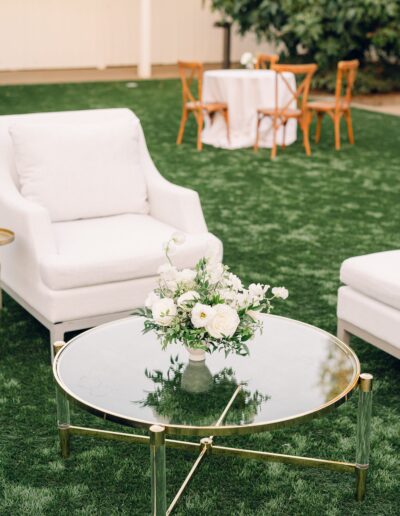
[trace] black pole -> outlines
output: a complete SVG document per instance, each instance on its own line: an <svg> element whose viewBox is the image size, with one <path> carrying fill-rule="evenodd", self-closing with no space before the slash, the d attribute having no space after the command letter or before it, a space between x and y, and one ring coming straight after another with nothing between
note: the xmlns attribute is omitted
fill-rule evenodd
<svg viewBox="0 0 400 516"><path fill-rule="evenodd" d="M223 42L223 69L229 69L231 65L230 55L231 53L231 23L224 21L220 21L215 23L215 27L219 27L224 29Z"/></svg>

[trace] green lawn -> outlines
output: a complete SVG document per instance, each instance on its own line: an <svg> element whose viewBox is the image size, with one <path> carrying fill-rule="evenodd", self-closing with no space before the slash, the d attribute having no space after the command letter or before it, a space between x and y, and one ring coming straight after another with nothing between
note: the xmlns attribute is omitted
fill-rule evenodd
<svg viewBox="0 0 400 516"><path fill-rule="evenodd" d="M182 147L174 145L180 116L180 87L176 80L140 82L137 89L128 89L124 83L107 83L0 87L0 114L127 106L137 113L142 121L150 151L159 170L172 181L199 191L209 229L224 241L226 263L247 282L283 284L291 290L288 301L279 305L280 313L318 326L334 333L336 324L335 307L340 263L348 256L400 247L400 118L354 110L356 145L352 148L344 139L341 152L333 151L333 126L325 119L321 144L312 146L313 156L307 159L299 142L291 146L272 163L265 149L254 155L251 149L227 151L206 147L202 153L195 151L195 126L191 120ZM55 421L54 387L49 363L47 331L7 296L4 310L0 316L0 515L146 515L150 505L150 480L148 448L76 438L69 460L60 459ZM175 512L179 515L389 515L400 514L400 450L399 361L355 338L352 342L364 370L376 376L371 462L366 501L358 505L354 500L354 478L345 474L215 457L207 458ZM218 439L219 444L353 461L355 453L356 396L328 416L294 428L242 438ZM167 450L167 482L170 500L193 463L193 456ZM94 418L76 409L73 421L77 424L102 424Z"/></svg>

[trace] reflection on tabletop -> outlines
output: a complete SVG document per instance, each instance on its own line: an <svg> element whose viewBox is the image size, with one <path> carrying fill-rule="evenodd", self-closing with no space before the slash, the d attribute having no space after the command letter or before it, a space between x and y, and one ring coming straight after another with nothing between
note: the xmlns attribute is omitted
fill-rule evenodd
<svg viewBox="0 0 400 516"><path fill-rule="evenodd" d="M165 375L161 370L144 371L145 376L154 382L155 390L148 393L145 399L133 402L147 407L151 407L162 420L168 419L171 424L206 425L211 425L216 423L238 387L233 368L225 367L213 376L205 362L191 362L185 363L179 360L178 356L170 357L171 364ZM256 391L252 393L243 384L224 420L224 424L244 424L252 422L261 403L267 400L268 396Z"/></svg>

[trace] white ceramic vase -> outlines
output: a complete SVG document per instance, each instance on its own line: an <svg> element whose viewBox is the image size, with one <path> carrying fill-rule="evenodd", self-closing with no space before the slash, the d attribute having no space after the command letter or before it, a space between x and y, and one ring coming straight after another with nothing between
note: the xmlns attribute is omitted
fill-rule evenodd
<svg viewBox="0 0 400 516"><path fill-rule="evenodd" d="M206 351L202 349L196 349L190 348L186 345L185 347L189 354L189 360L194 362L198 362L205 361L205 357Z"/></svg>

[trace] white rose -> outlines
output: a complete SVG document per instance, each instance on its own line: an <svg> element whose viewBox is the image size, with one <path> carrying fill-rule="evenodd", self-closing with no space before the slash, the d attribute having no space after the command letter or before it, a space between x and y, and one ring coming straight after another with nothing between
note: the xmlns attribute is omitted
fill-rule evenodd
<svg viewBox="0 0 400 516"><path fill-rule="evenodd" d="M184 244L186 240L186 236L182 233L176 232L172 235L171 239L175 244L180 245Z"/></svg>
<svg viewBox="0 0 400 516"><path fill-rule="evenodd" d="M158 324L162 326L170 326L177 312L177 308L172 298L163 298L154 302L152 308L152 314L154 321Z"/></svg>
<svg viewBox="0 0 400 516"><path fill-rule="evenodd" d="M200 297L197 291L188 291L180 296L177 300L177 305L183 308L185 304L189 302L197 300Z"/></svg>
<svg viewBox="0 0 400 516"><path fill-rule="evenodd" d="M284 287L275 287L273 288L272 289L272 293L276 298L287 299L287 298L289 294L288 290Z"/></svg>
<svg viewBox="0 0 400 516"><path fill-rule="evenodd" d="M156 301L160 300L160 297L153 291L151 291L148 295L145 302L145 306L150 309L151 309L153 305Z"/></svg>
<svg viewBox="0 0 400 516"><path fill-rule="evenodd" d="M192 309L191 318L192 323L195 328L199 328L204 327L212 322L214 315L214 311L213 307L199 303L196 303Z"/></svg>
<svg viewBox="0 0 400 516"><path fill-rule="evenodd" d="M188 285L193 284L197 274L195 270L189 269L182 269L184 270L178 272L176 278L179 283L190 284Z"/></svg>
<svg viewBox="0 0 400 516"><path fill-rule="evenodd" d="M213 337L219 339L224 337L228 337L228 338L233 336L240 322L240 320L236 310L225 304L218 304L213 307L214 312L214 316L211 321L206 327L207 332Z"/></svg>

